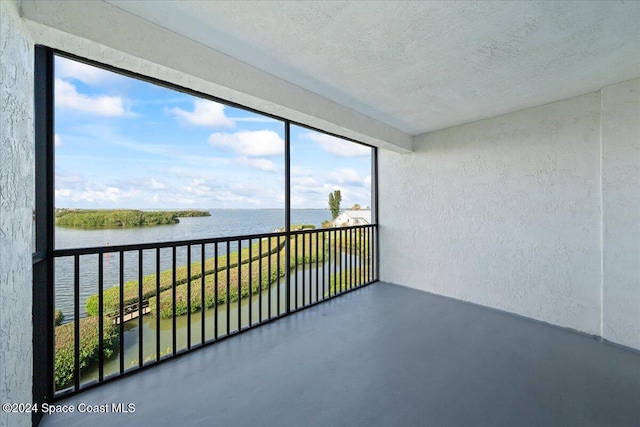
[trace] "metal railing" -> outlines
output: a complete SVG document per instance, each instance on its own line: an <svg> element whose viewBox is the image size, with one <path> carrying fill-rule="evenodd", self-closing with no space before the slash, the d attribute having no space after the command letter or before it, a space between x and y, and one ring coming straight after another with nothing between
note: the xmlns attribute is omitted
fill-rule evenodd
<svg viewBox="0 0 640 427"><path fill-rule="evenodd" d="M65 319L54 330L54 356L53 365L55 398L78 392L220 340L334 297L377 280L377 227L372 225L327 229L312 229L229 237L159 243L53 250L56 309L61 309Z"/></svg>

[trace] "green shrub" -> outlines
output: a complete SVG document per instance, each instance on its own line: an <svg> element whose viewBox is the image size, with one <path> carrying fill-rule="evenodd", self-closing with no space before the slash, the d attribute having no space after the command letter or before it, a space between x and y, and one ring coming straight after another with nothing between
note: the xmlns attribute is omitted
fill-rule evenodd
<svg viewBox="0 0 640 427"><path fill-rule="evenodd" d="M56 211L55 225L63 227L82 228L122 228L174 224L179 222L175 212L152 211L128 210L73 210L65 209Z"/></svg>
<svg viewBox="0 0 640 427"><path fill-rule="evenodd" d="M267 289L270 284L276 282L286 273L285 255L284 246L280 251L280 262L278 270L277 256L271 256L271 273L269 277L269 263L263 261L261 271L259 261L252 262L252 276L249 277L248 265L242 267L240 279L240 291L238 291L238 266L229 269L229 302L235 302L252 294L258 293L262 282L262 289ZM221 271L217 273L218 283L218 297L216 303L215 296L215 274L205 276L205 309L213 308L216 304L225 304L227 300L227 271ZM307 264L324 261L324 254L316 254L315 249L316 234L305 238L304 252L306 256L302 256L303 251L302 236L298 235L298 249L297 254L291 253L289 268L294 268L296 264ZM182 315L188 313L188 289L186 282L176 286L176 294L175 315ZM202 285L201 276L191 280L191 313L197 312L202 309ZM173 289L168 289L160 293L160 318L171 318L173 314ZM153 296L149 301L149 306L152 314L156 314L156 300ZM291 249L296 250L293 244ZM318 244L320 250L322 245Z"/></svg>
<svg viewBox="0 0 640 427"><path fill-rule="evenodd" d="M119 309L119 298L120 286L115 286L103 291L103 314L108 315L115 315ZM256 260L271 253L276 253L284 248L285 237L270 239L271 243L262 243L262 254L259 253L259 242L252 245L252 260ZM138 280L125 282L123 290L124 296L123 303L124 307L138 302ZM146 300L156 295L156 275L152 274L143 277L142 290L142 298ZM159 288L161 292L173 288L173 270L166 270L160 273L160 284ZM98 316L98 294L93 294L87 298L85 305L86 310L89 316ZM188 266L176 267L176 285L185 284L188 279ZM200 278L202 273L201 262L191 263L191 276L192 280ZM215 258L210 258L205 261L205 276L215 274ZM238 252L234 251L229 256L229 264L232 269L238 265ZM218 272L226 270L227 256L218 256ZM249 260L249 247L241 250L242 264L247 264Z"/></svg>
<svg viewBox="0 0 640 427"><path fill-rule="evenodd" d="M357 267L350 269L345 269L340 271L336 274L330 276L330 292L325 295L326 296L340 293L349 289L366 283L366 277L368 277L368 265L363 267ZM363 279L361 281L361 274Z"/></svg>
<svg viewBox="0 0 640 427"><path fill-rule="evenodd" d="M75 358L74 353L74 329L75 321L55 327L55 360L54 365L55 387L58 390L68 387L74 380L74 362ZM99 355L98 351L99 345L99 326L97 316L80 319L80 370L87 369L99 360ZM105 318L103 324L103 336L104 356L105 360L113 354L113 349L119 344L118 330L111 319Z"/></svg>
<svg viewBox="0 0 640 427"><path fill-rule="evenodd" d="M268 275L268 262L263 262L263 269L260 273L259 261L252 262L251 293L257 293L260 285L260 277L262 281L262 289L266 289L270 284L278 280L277 257L272 257L271 264L271 276ZM229 270L229 281L232 285L229 289L229 301L234 302L249 295L249 281L248 266L243 266L240 281L240 296L238 292L238 267ZM191 313L197 312L202 309L202 277L191 281ZM175 311L176 315L188 314L188 291L186 283L176 287L176 306ZM173 315L173 289L168 289L160 294L160 317L170 319ZM215 284L216 274L205 276L205 296L204 301L205 309L212 308L216 305L215 294ZM217 305L225 304L227 300L227 270L217 273L218 286ZM156 297L151 297L148 302L152 314L156 315ZM284 275L284 266L283 259L281 259L280 277Z"/></svg>
<svg viewBox="0 0 640 427"><path fill-rule="evenodd" d="M211 216L210 212L206 211L190 210L187 210L183 211L176 211L172 213L177 217L206 217Z"/></svg>
<svg viewBox="0 0 640 427"><path fill-rule="evenodd" d="M54 325L59 327L64 319L64 315L61 310L57 309L54 312Z"/></svg>
<svg viewBox="0 0 640 427"><path fill-rule="evenodd" d="M291 225L291 229L292 231L310 229L314 229L316 228L315 225L311 224L297 224L295 225Z"/></svg>
<svg viewBox="0 0 640 427"><path fill-rule="evenodd" d="M363 256L368 256L370 242L370 238L366 230L358 229L352 229L348 230L342 230L342 232L337 234L337 242L338 246L349 251L360 254Z"/></svg>

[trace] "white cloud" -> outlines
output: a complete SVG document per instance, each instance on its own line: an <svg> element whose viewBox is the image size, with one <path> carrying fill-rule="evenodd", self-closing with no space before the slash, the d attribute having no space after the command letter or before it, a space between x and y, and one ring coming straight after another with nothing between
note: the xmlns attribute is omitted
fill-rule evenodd
<svg viewBox="0 0 640 427"><path fill-rule="evenodd" d="M309 167L291 166L291 175L294 176L309 176L313 174L313 169Z"/></svg>
<svg viewBox="0 0 640 427"><path fill-rule="evenodd" d="M323 183L324 184L313 183L314 179L309 177L302 181L296 180L292 181L291 198L292 207L297 208L327 208L328 194L335 190L341 190L344 201L345 195L344 187L339 185Z"/></svg>
<svg viewBox="0 0 640 427"><path fill-rule="evenodd" d="M77 202L87 202L101 204L106 202L111 203L117 203L121 202L125 199L139 199L141 193L139 190L131 188L127 191L123 191L117 187L109 186L102 190L97 190L90 188L86 188L82 191L75 191L69 188L56 189L55 192L56 201L59 201L63 203L66 201Z"/></svg>
<svg viewBox="0 0 640 427"><path fill-rule="evenodd" d="M351 168L339 168L328 173L327 176L330 182L341 184L362 184L363 180L355 170Z"/></svg>
<svg viewBox="0 0 640 427"><path fill-rule="evenodd" d="M78 80L86 84L93 85L103 83L109 80L120 77L119 75L102 69L76 61L60 57L56 57L55 66L55 73L58 77Z"/></svg>
<svg viewBox="0 0 640 427"><path fill-rule="evenodd" d="M166 184L163 183L158 181L153 178L151 178L150 183L150 188L153 190L162 190L166 189Z"/></svg>
<svg viewBox="0 0 640 427"><path fill-rule="evenodd" d="M210 195L212 191L212 187L205 184L205 179L193 179L188 185L183 188L184 192L190 194L198 196L205 196Z"/></svg>
<svg viewBox="0 0 640 427"><path fill-rule="evenodd" d="M113 116L113 117L134 115L125 109L123 99L119 97L102 95L98 96L91 96L78 93L76 87L72 84L56 77L55 82L55 101L56 107L65 108L87 112L105 116Z"/></svg>
<svg viewBox="0 0 640 427"><path fill-rule="evenodd" d="M108 201L115 202L119 200L122 196L119 188L115 187L108 187L103 191L86 191L82 193L81 197L86 200L91 201Z"/></svg>
<svg viewBox="0 0 640 427"><path fill-rule="evenodd" d="M191 180L199 178L201 179L214 180L219 176L219 170L216 168L195 168L191 166L173 166L162 168L160 172L164 175L170 176L178 178L191 179ZM211 166L224 166L229 162L218 165L211 164Z"/></svg>
<svg viewBox="0 0 640 427"><path fill-rule="evenodd" d="M251 205L260 205L260 200L239 195L230 191L217 191L214 195L215 200L222 202L247 203Z"/></svg>
<svg viewBox="0 0 640 427"><path fill-rule="evenodd" d="M308 207L310 206L309 199L303 196L295 194L291 194L291 206L294 208L303 208Z"/></svg>
<svg viewBox="0 0 640 427"><path fill-rule="evenodd" d="M62 146L62 142L61 139L58 134L55 134L54 137L54 145L57 147Z"/></svg>
<svg viewBox="0 0 640 427"><path fill-rule="evenodd" d="M296 185L309 188L317 185L317 181L315 178L311 177L301 177L299 178L295 178L295 181Z"/></svg>
<svg viewBox="0 0 640 427"><path fill-rule="evenodd" d="M225 116L224 105L211 101L198 99L194 101L194 111L187 111L177 107L170 109L169 112L186 123L198 126L219 127L234 127L234 121Z"/></svg>
<svg viewBox="0 0 640 427"><path fill-rule="evenodd" d="M73 128L80 135L82 139L76 137L75 140L79 140L88 139L96 142L100 142L103 145L115 145L139 152L161 155L169 158L173 164L181 153L175 145L160 143L152 139L148 139L142 142L132 139L125 133L121 133L117 127L110 125L101 124L97 121L90 124L80 125ZM138 162L148 161L148 156L143 157L139 156L134 157L130 157Z"/></svg>
<svg viewBox="0 0 640 427"><path fill-rule="evenodd" d="M106 143L108 143L128 148L135 151L161 155L175 159L179 154L175 148L168 144L150 143L149 142L141 143L134 140L130 140L125 137L120 136L118 133L114 132L105 133L108 138L102 138L98 137Z"/></svg>
<svg viewBox="0 0 640 427"><path fill-rule="evenodd" d="M371 155L371 149L363 145L351 142L325 134L317 132L310 132L302 135L302 136L319 144L322 149L328 153L342 157L362 157Z"/></svg>
<svg viewBox="0 0 640 427"><path fill-rule="evenodd" d="M363 206L369 206L371 202L370 175L362 178L361 171L351 168L337 168L326 173L303 167L292 167L291 198L292 208L326 208L329 193L339 189L342 194L342 202L341 206L343 209L357 203Z"/></svg>
<svg viewBox="0 0 640 427"><path fill-rule="evenodd" d="M269 130L261 130L259 131L241 131L233 133L214 133L210 135L208 141L212 146L230 149L243 156L253 157L278 155L284 153L284 142L276 132Z"/></svg>
<svg viewBox="0 0 640 427"><path fill-rule="evenodd" d="M271 160L263 158L250 158L243 156L236 159L236 163L240 165L269 172L275 172L276 170L275 164Z"/></svg>
<svg viewBox="0 0 640 427"><path fill-rule="evenodd" d="M254 205L258 205L262 204L261 198L269 191L262 186L248 187L241 184L229 185L229 183L224 183L221 185L216 185L203 179L193 179L189 184L184 187L182 192L181 197L195 200L199 200L202 205L204 200L208 204L218 204L220 202L228 206Z"/></svg>
<svg viewBox="0 0 640 427"><path fill-rule="evenodd" d="M226 157L220 157L202 156L187 154L180 153L176 160L183 164L190 164L197 167L199 169L201 169L206 166L206 167L217 168L226 166L230 164L232 160ZM204 173L198 169L197 173L199 176Z"/></svg>
<svg viewBox="0 0 640 427"><path fill-rule="evenodd" d="M65 199L70 198L71 194L72 194L72 190L68 188L64 188L62 189L56 189L55 191L55 195L56 201L60 200L61 199Z"/></svg>
<svg viewBox="0 0 640 427"><path fill-rule="evenodd" d="M74 188L83 187L85 183L85 178L81 175L74 173L57 172L55 176L55 180L56 186L65 187L70 187Z"/></svg>

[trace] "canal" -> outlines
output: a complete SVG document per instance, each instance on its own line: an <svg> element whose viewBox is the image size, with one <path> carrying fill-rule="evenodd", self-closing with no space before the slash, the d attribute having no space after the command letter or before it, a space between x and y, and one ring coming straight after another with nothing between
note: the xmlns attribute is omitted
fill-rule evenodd
<svg viewBox="0 0 640 427"><path fill-rule="evenodd" d="M191 346L198 346L202 341L202 317L204 314L205 341L214 340L216 336L221 337L238 329L238 310L240 310L240 326L244 329L249 326L249 315L251 311L251 322L255 324L286 312L286 278L282 277L277 283L272 283L269 288L251 297L227 304L222 304L215 308L176 317L176 353L187 348L188 323L191 323ZM297 306L301 307L326 298L329 294L330 276L352 265L359 265L359 257L343 251L341 256L335 261L321 263L316 269L315 262L312 267L303 268L299 266L297 273L292 268L291 275L291 311L296 309L296 288L297 290ZM139 333L140 322L137 318L124 323L124 354L120 355L118 346L111 357L104 361L104 376L119 373L121 355L124 359L124 371L139 367L139 348L140 344ZM156 359L157 349L157 336L158 332L155 315L147 314L142 317L142 328L143 364L153 363ZM164 319L159 321L160 357L173 353L173 318ZM98 379L98 366L94 365L82 371L81 384Z"/></svg>

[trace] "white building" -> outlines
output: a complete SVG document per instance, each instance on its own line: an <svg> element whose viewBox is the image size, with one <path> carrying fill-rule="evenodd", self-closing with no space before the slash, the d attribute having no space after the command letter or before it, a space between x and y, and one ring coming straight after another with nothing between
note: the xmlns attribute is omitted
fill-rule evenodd
<svg viewBox="0 0 640 427"><path fill-rule="evenodd" d="M371 210L367 209L362 209L360 210L346 210L341 213L333 222L334 227L346 226L350 226L365 225L371 224Z"/></svg>

